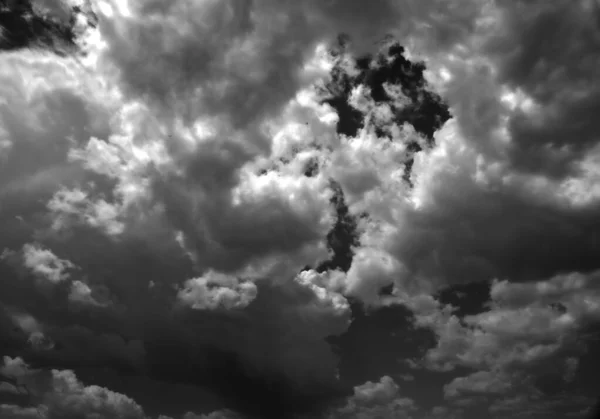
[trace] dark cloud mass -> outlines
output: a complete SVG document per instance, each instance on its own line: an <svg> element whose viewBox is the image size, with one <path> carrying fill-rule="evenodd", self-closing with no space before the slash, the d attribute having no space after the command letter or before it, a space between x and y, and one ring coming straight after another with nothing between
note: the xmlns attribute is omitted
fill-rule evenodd
<svg viewBox="0 0 600 419"><path fill-rule="evenodd" d="M600 171L598 62L600 47L600 3L594 0L521 1L351 0L282 2L277 0L38 0L0 2L0 419L552 419L593 417L597 408L600 337Z"/></svg>
<svg viewBox="0 0 600 419"><path fill-rule="evenodd" d="M26 48L40 48L47 49L60 55L74 52L77 48L78 34L88 27L95 27L97 18L88 2L72 6L53 0L34 2L27 0L3 0L0 4L0 49L4 51L18 50Z"/></svg>

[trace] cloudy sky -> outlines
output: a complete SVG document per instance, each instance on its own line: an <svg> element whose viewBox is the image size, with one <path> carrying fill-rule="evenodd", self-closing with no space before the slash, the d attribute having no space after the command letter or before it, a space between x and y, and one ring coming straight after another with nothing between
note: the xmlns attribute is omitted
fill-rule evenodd
<svg viewBox="0 0 600 419"><path fill-rule="evenodd" d="M598 395L600 333L600 3L594 0L107 0L39 0L27 9L27 2L0 2L0 419L435 419L588 418Z"/></svg>

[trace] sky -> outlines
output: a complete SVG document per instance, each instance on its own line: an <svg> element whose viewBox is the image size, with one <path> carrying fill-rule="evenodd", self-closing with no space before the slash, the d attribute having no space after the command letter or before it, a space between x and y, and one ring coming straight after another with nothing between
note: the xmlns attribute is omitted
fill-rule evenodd
<svg viewBox="0 0 600 419"><path fill-rule="evenodd" d="M530 419L589 418L599 395L600 346L600 6L598 0L170 0L43 0L0 3L0 419Z"/></svg>

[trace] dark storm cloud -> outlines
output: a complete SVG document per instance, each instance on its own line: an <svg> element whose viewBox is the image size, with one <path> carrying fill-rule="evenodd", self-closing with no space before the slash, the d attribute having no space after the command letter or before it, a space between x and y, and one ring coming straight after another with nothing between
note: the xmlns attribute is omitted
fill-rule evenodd
<svg viewBox="0 0 600 419"><path fill-rule="evenodd" d="M62 297L54 296L50 311L47 297L37 295L43 304L35 304L35 288L20 287L25 295L19 295L14 285L4 283L8 290L5 302L29 298L32 304L19 306L37 319L44 333L54 344L53 349L38 351L26 344L27 334L18 330L14 319L5 327L13 333L11 353L25 354L39 367L59 366L63 368L106 367L125 372L143 372L146 376L175 383L185 383L210 389L225 398L229 405L260 417L278 417L282 411L311 409L341 393L334 379L337 362L324 338L344 329L348 318L341 306L339 314L325 301L320 302L311 291L299 285L282 287L259 286L257 298L242 312L172 311L167 303L175 298L175 291L164 287L158 295L147 288L147 280L157 275L150 258L145 264L139 254L135 263L121 267L122 271L115 271L116 256L103 252L104 257L110 258L113 278L120 278L121 285L104 282L125 312L111 306L96 313L88 308L75 312L66 300L67 288L62 293ZM131 282L122 283L123 278L139 276L145 276L144 289ZM86 280L91 283L105 272L96 268ZM72 315L77 315L80 326L69 326ZM14 275L7 276L8 281L27 281ZM173 269L164 275L175 275ZM73 258L84 266L83 261Z"/></svg>
<svg viewBox="0 0 600 419"><path fill-rule="evenodd" d="M45 418L52 419L63 418L67 419L101 417L117 417L131 419L142 419L146 417L141 407L127 396L120 394L98 386L84 386L70 370L56 370L46 371L32 368L20 358L5 357L0 372L4 375L12 376L24 384L31 400L40 404L35 407L25 407L9 403L0 405L0 413L6 417Z"/></svg>
<svg viewBox="0 0 600 419"><path fill-rule="evenodd" d="M15 372L31 378L34 403L2 404L0 414L35 418L37 405L49 417L154 417L160 413L183 419L232 417L285 418L297 413L309 419L386 416L434 418L521 411L542 416L552 409L581 410L590 397L580 380L585 343L576 332L596 325L598 295L589 272L597 268L597 201L592 195L594 173L570 171L593 153L593 88L583 92L578 83L591 82L593 57L579 66L575 56L592 50L595 41L586 23L593 4L469 2L454 6L446 2L304 2L282 5L275 2L163 1L98 4L103 13L88 59L77 67L67 58L23 52L0 57L12 66L7 72L0 141L2 217L0 276L0 341ZM308 87L328 73L314 52L345 32L354 40L348 53L363 58L387 32L404 32L407 48L399 62L432 92L409 88L404 97L439 105L434 89L447 99L453 118L435 132L449 116L441 104L439 123L422 109L392 107L388 102L402 99L398 89L386 89L381 79L392 75L385 66L361 76L371 90L347 91L337 107L320 106ZM158 387L169 389L200 389L195 414L172 405L164 409L141 389ZM336 116L342 126L349 106L374 120L374 127L335 135ZM480 293L466 286L468 305L443 286L485 280ZM384 133L401 141L383 139L381 126L397 115L413 124ZM407 153L414 157L412 189L402 177ZM427 67L405 61L421 47ZM567 384L577 386L574 399L559 396ZM436 405L420 409L420 402L431 393ZM570 288L567 270L585 285ZM550 22L561 28L561 36L546 32ZM461 307L455 312L432 296ZM505 105L523 96L526 105ZM398 385L410 372L416 379ZM404 149L404 141L422 148ZM305 175L308 160L314 167Z"/></svg>
<svg viewBox="0 0 600 419"><path fill-rule="evenodd" d="M487 191L449 174L442 185L435 191L437 203L431 212L423 211L412 213L409 217L411 226L409 231L404 230L395 250L405 258L412 269L435 275L440 273L451 282L459 282L489 279L495 277L525 280L545 277L561 271L578 270L591 270L598 267L596 255L600 245L596 232L600 230L595 214L598 210L596 204L585 208L567 208L532 202L531 197L512 191L508 193ZM485 235L477 234L485 230Z"/></svg>

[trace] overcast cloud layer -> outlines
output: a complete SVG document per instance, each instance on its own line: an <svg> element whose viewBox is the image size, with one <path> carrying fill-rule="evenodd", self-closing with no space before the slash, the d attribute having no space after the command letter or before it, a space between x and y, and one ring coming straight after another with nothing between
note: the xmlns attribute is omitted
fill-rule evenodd
<svg viewBox="0 0 600 419"><path fill-rule="evenodd" d="M1 5L0 107L0 418L55 419L357 419L588 418L599 392L600 307L600 3L595 0L331 0L97 0L39 0L31 10Z"/></svg>

